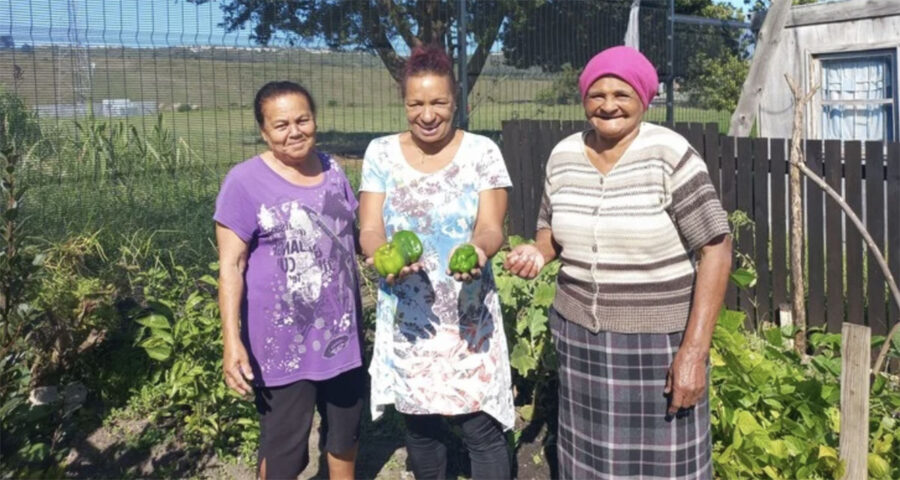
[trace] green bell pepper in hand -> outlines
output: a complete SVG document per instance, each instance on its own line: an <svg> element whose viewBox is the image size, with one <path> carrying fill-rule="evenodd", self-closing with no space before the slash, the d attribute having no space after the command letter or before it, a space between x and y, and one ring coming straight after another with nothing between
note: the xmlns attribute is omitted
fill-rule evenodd
<svg viewBox="0 0 900 480"><path fill-rule="evenodd" d="M375 268L382 277L386 277L389 275L398 275L401 270L406 264L406 260L404 254L398 246L392 243L385 243L375 251L373 260Z"/></svg>
<svg viewBox="0 0 900 480"><path fill-rule="evenodd" d="M470 271L478 266L478 255L473 245L467 243L457 247L450 259L449 264L449 270L453 273L469 273Z"/></svg>
<svg viewBox="0 0 900 480"><path fill-rule="evenodd" d="M405 257L407 265L417 262L420 259L423 252L423 246L421 241L417 235L413 232L408 230L402 230L395 233L392 239L391 243L397 245Z"/></svg>

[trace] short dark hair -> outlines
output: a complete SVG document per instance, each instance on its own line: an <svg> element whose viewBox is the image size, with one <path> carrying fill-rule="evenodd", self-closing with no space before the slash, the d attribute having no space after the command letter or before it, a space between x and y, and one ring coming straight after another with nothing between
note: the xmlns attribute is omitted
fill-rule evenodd
<svg viewBox="0 0 900 480"><path fill-rule="evenodd" d="M401 85L401 93L405 98L406 90L406 82L411 77L429 73L450 78L451 87L454 97L456 96L457 84L453 69L453 61L443 48L438 45L433 45L420 46L413 49L405 65Z"/></svg>
<svg viewBox="0 0 900 480"><path fill-rule="evenodd" d="M290 94L297 94L305 97L313 114L316 115L316 108L314 100L308 90L296 82L288 81L271 81L262 86L255 95L254 104L254 112L255 118L259 126L262 127L264 123L264 118L262 110L263 104L270 99Z"/></svg>

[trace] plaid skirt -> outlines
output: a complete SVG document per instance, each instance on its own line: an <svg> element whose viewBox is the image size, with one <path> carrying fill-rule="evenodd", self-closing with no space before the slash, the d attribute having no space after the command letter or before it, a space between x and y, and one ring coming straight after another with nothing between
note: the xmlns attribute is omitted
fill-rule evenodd
<svg viewBox="0 0 900 480"><path fill-rule="evenodd" d="M659 334L626 334L607 332L594 333L563 318L551 308L550 321L559 364L559 414L557 447L559 474L561 479L712 479L710 421L708 391L694 408L682 411L673 418L667 418L667 397L663 394L667 372L680 345L683 333Z"/></svg>

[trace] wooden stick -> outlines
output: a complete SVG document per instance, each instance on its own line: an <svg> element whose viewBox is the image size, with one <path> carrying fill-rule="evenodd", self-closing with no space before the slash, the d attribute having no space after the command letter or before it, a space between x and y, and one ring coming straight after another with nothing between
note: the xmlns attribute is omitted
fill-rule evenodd
<svg viewBox="0 0 900 480"><path fill-rule="evenodd" d="M807 344L807 323L805 307L805 289L803 277L803 261L804 232L803 201L801 191L801 181L800 170L796 165L803 165L803 152L801 147L803 131L803 113L805 105L816 90L804 96L791 78L785 75L794 96L794 112L790 158L790 237L790 253L792 296L792 313L794 324L798 327L794 336L794 348L802 356L806 354Z"/></svg>
<svg viewBox="0 0 900 480"><path fill-rule="evenodd" d="M798 86L789 76L784 75L792 91L795 101L794 132L790 162L792 175L795 169L817 184L831 198L838 204L860 233L883 273L891 291L894 302L900 307L900 290L879 248L866 229L863 223L844 199L819 176L807 167L801 159L802 155L799 148L799 134L798 130L802 129L802 109L819 87L815 87L803 96ZM897 321L891 329L877 356L871 374L876 375L880 372L890 347L891 340L900 330L900 321ZM795 248L794 227L795 204L792 191L791 205L792 235L791 253L792 271L792 279L796 281L794 277L794 252ZM797 301L797 296L795 291L793 301ZM806 325L803 323L804 334Z"/></svg>

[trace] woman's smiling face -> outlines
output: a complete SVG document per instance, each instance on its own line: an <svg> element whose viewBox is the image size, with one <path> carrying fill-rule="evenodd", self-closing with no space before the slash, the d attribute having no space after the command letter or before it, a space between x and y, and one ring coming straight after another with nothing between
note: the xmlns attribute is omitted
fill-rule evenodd
<svg viewBox="0 0 900 480"><path fill-rule="evenodd" d="M586 117L598 136L608 141L617 141L635 130L640 124L645 110L642 102L636 91L626 82L614 76L604 76L595 81L589 88L583 100L583 105Z"/></svg>
<svg viewBox="0 0 900 480"><path fill-rule="evenodd" d="M406 80L404 100L409 129L412 135L420 142L428 144L439 142L447 138L453 131L453 118L455 111L455 100L450 77L427 72L420 75L411 76Z"/></svg>
<svg viewBox="0 0 900 480"><path fill-rule="evenodd" d="M301 94L291 93L266 100L262 106L264 120L261 130L261 135L274 155L282 161L295 162L304 160L315 147L315 138L316 128L315 117L306 98Z"/></svg>

